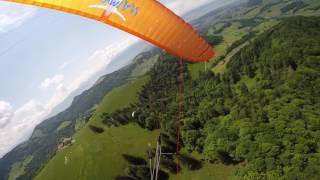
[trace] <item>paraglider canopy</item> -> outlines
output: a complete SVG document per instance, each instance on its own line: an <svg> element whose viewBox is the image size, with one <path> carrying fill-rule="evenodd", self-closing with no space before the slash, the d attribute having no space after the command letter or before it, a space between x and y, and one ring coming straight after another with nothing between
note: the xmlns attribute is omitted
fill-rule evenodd
<svg viewBox="0 0 320 180"><path fill-rule="evenodd" d="M132 34L141 38L185 60L195 62L208 61L214 54L211 46L194 30L190 24L186 23L183 19L176 15L159 2L155 0L80 0L2 0L2 1L22 3L48 8L75 14L105 23Z"/></svg>

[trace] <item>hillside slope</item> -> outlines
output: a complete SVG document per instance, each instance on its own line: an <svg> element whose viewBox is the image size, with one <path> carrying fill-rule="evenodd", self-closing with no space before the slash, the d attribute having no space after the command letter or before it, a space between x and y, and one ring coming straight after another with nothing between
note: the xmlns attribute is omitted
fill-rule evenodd
<svg viewBox="0 0 320 180"><path fill-rule="evenodd" d="M46 180L66 179L70 180L101 179L114 179L116 176L125 172L126 162L122 155L126 154L144 156L145 154L144 147L147 147L148 143L154 142L157 137L157 132L153 132L151 133L144 129L132 124L116 128L106 128L101 122L100 112L113 112L117 109L126 107L137 100L136 94L148 80L148 77L144 77L140 79L115 89L108 94L100 104L87 126L82 129L74 136L76 143L62 152L57 153L55 157L52 159L35 179L38 180L48 179ZM93 126L104 129L102 133L96 133L89 128ZM65 158L68 158L68 163L65 162Z"/></svg>
<svg viewBox="0 0 320 180"><path fill-rule="evenodd" d="M298 2L285 0L250 0L246 3L236 3L224 8L219 9L208 14L198 20L193 22L194 26L206 36L208 40L219 38L223 38L220 43L213 43L215 48L216 56L209 64L201 63L195 64L189 67L192 76L196 78L199 72L203 71L207 67L214 65L214 71L218 73L223 73L227 64L231 57L258 34L262 33L280 22L285 18L298 15L309 16L320 16L320 1L316 0L299 0Z"/></svg>

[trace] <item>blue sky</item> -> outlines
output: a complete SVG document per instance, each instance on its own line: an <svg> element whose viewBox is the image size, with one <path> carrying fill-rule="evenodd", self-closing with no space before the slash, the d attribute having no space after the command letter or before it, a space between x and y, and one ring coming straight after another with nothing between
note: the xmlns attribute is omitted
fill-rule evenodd
<svg viewBox="0 0 320 180"><path fill-rule="evenodd" d="M85 81L93 77L100 71L108 66L115 56L123 51L132 44L139 41L139 39L121 31L101 23L73 15L55 11L17 4L0 2L0 114L0 157L1 157L19 143L29 138L35 126L41 122L51 111L73 92L79 88ZM212 0L162 0L161 2L178 14L186 13L196 7L214 1Z"/></svg>

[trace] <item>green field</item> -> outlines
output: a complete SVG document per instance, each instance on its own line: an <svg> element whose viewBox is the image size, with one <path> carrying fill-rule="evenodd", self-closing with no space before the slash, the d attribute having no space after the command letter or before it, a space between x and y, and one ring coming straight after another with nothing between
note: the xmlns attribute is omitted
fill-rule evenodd
<svg viewBox="0 0 320 180"><path fill-rule="evenodd" d="M131 75L132 77L136 77L144 75L150 70L157 61L159 57L159 55L156 55L152 57L147 59L146 62L139 65L134 69Z"/></svg>
<svg viewBox="0 0 320 180"><path fill-rule="evenodd" d="M193 79L197 79L199 75L199 72L207 70L205 69L209 67L210 67L210 63L197 63L195 64L191 64L188 66L188 70L190 71L191 76Z"/></svg>
<svg viewBox="0 0 320 180"><path fill-rule="evenodd" d="M75 144L58 153L47 165L35 179L38 180L52 180L63 179L70 180L107 179L111 179L119 175L123 175L127 166L127 162L122 158L122 154L128 154L142 157L146 156L145 151L149 142L154 142L157 137L158 133L155 131L151 133L133 124L128 124L130 125L107 129L103 134L94 134L89 128L85 128L75 135L76 142Z"/></svg>
<svg viewBox="0 0 320 180"><path fill-rule="evenodd" d="M122 158L122 154L129 154L144 157L149 142L152 143L156 141L158 135L158 131L151 132L141 128L134 124L131 124L115 128L106 128L101 122L100 115L104 112L111 112L119 108L125 107L136 100L136 93L148 79L148 77L143 77L124 86L115 89L107 95L104 98L98 107L95 114L91 119L89 123L100 127L104 127L105 132L98 134L93 132L86 126L73 136L77 142L73 145L56 154L39 174L35 179L38 180L47 180L66 179L70 180L93 179L111 179L116 176L125 174L125 169L128 165L126 161Z"/></svg>
<svg viewBox="0 0 320 180"><path fill-rule="evenodd" d="M65 121L61 123L57 129L57 131L61 130L67 127L71 124L71 121Z"/></svg>
<svg viewBox="0 0 320 180"><path fill-rule="evenodd" d="M149 76L144 76L123 86L114 89L103 98L96 110L96 111L91 119L89 123L95 125L103 125L101 121L100 117L102 113L107 112L109 113L115 111L115 110L123 108L136 101L137 99L137 94L144 84L149 80Z"/></svg>

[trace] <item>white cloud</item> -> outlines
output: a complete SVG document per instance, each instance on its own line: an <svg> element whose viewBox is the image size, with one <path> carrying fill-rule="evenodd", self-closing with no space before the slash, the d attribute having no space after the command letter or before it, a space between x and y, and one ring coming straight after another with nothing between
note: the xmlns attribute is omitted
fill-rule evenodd
<svg viewBox="0 0 320 180"><path fill-rule="evenodd" d="M34 16L36 12L36 8L35 7L18 4L6 2L0 2L0 32L5 32L11 29L19 27L21 25Z"/></svg>
<svg viewBox="0 0 320 180"><path fill-rule="evenodd" d="M174 11L175 13L180 15L189 11L202 5L213 2L215 0L173 0L175 1L169 0L161 0L161 2L165 4L168 8Z"/></svg>
<svg viewBox="0 0 320 180"><path fill-rule="evenodd" d="M9 103L2 101L0 101L0 128L3 128L4 127L9 123L13 113L12 111L12 107Z"/></svg>
<svg viewBox="0 0 320 180"><path fill-rule="evenodd" d="M58 91L64 93L68 90L67 89L63 83L62 83L58 85L57 84L56 91Z"/></svg>
<svg viewBox="0 0 320 180"><path fill-rule="evenodd" d="M44 118L48 110L43 107L40 102L35 100L31 100L25 104L21 107L13 111L10 107L9 109L10 117L9 121L6 126L0 128L0 158L7 152L13 148L18 144L28 139L32 133L35 126L40 123L42 118ZM5 103L5 105L8 110L8 103Z"/></svg>
<svg viewBox="0 0 320 180"><path fill-rule="evenodd" d="M64 76L60 74L56 75L54 75L54 76L50 78L46 78L40 85L40 88L44 88L42 89L48 88L52 86L56 86L60 85L64 78Z"/></svg>
<svg viewBox="0 0 320 180"><path fill-rule="evenodd" d="M65 69L66 68L71 64L72 64L72 61L67 61L65 62L61 65L60 65L58 69L61 70Z"/></svg>

